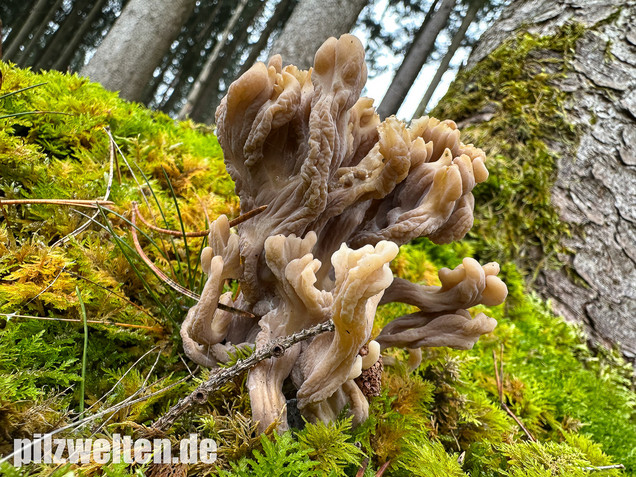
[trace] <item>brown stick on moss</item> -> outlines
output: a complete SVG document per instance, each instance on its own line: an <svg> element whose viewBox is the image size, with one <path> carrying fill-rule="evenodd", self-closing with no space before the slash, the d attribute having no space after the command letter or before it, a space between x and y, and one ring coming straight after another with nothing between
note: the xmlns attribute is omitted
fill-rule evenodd
<svg viewBox="0 0 636 477"><path fill-rule="evenodd" d="M270 341L267 345L256 351L246 359L239 361L229 368L218 369L207 381L199 386L189 395L181 399L150 427L156 430L165 431L171 427L175 421L195 404L205 404L210 394L218 390L222 385L266 359L273 357L281 357L287 349L300 342L322 333L334 330L334 324L330 319L329 321L301 331L297 333Z"/></svg>

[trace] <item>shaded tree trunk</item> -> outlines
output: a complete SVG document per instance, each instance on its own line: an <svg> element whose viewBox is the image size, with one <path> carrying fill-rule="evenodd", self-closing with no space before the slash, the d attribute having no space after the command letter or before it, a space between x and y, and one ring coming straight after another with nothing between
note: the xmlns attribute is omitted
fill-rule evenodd
<svg viewBox="0 0 636 477"><path fill-rule="evenodd" d="M213 122L216 108L219 101L219 83L222 77L224 77L226 68L233 63L237 49L241 46L245 44L248 34L249 28L261 13L267 1L259 1L245 9L242 20L237 25L231 39L221 51L223 56L217 58L211 69L211 73L207 80L203 90L200 95L190 114L193 120L200 122Z"/></svg>
<svg viewBox="0 0 636 477"><path fill-rule="evenodd" d="M14 62L13 58L20 52L19 47L28 39L29 35L43 19L46 14L48 6L51 3L50 0L38 0L28 17L26 21L15 35L11 35L12 37L10 42L7 46L5 53L5 58ZM14 30L19 27L14 26Z"/></svg>
<svg viewBox="0 0 636 477"><path fill-rule="evenodd" d="M154 98L157 108L168 113L173 113L177 103L187 95L187 89L188 78L197 76L201 68L201 59L205 54L207 44L218 25L218 18L224 4L224 0L218 0L212 4L211 10L203 15L206 19L199 31L192 39L193 43L189 43L188 38L180 38L180 45L164 58L161 73L150 82L143 97L144 104L152 104ZM184 27L185 32L196 32L198 12L196 10ZM163 83L168 87L160 98L155 98L157 89ZM174 76L168 85L165 78L169 71ZM185 36L182 31L181 37Z"/></svg>
<svg viewBox="0 0 636 477"><path fill-rule="evenodd" d="M271 49L271 54L282 54L283 64L293 64L302 69L307 69L312 65L315 53L325 40L330 37L338 37L342 34L349 32L354 25L362 9L369 2L366 0L300 0Z"/></svg>
<svg viewBox="0 0 636 477"><path fill-rule="evenodd" d="M144 88L153 76L153 72L169 49L172 42L178 35L183 25L194 9L195 0L130 0L89 63L80 72L95 81L102 83L107 89L120 91L121 96L130 100L139 100L143 94Z"/></svg>
<svg viewBox="0 0 636 477"><path fill-rule="evenodd" d="M444 74L447 70L453 57L465 38L468 29L475 19L479 11L484 4L486 0L474 0L470 5L463 19L459 29L454 35L448 50L444 56L438 68L413 116L413 118L418 118L424 115L427 107Z"/></svg>
<svg viewBox="0 0 636 477"><path fill-rule="evenodd" d="M516 116L508 118L526 138L525 144L543 139L552 153L558 155L551 191L551 201L561 220L569 224L571 236L562 236L561 242L570 250L559 257L563 266L557 269L541 267L534 287L546 298L551 299L554 310L570 320L582 323L592 337L606 343L621 343L623 354L634 359L636 355L636 211L636 33L636 3L618 0L516 0L504 10L501 17L484 35L472 54L466 70L476 71L486 65L490 54L518 33L527 31L537 37L549 38L568 25L575 32L575 47L562 51L557 47L537 49L524 66L530 81L541 81L550 71L537 66L554 64L566 58L567 70L554 75L544 89L554 87L567 98L559 115L565 115L565 123L548 125L554 130L549 140L535 137ZM466 117L452 118L470 126L469 133L473 138L488 132L488 123L504 112L499 107L505 102L521 101L522 90L496 99L486 99L478 111L465 106ZM468 98L475 92L475 84L468 81L461 83ZM535 94L525 111L536 111L536 104L543 99ZM577 144L567 144L573 130L579 131ZM530 244L525 244L520 252L530 255ZM490 69L491 79L496 82L498 72ZM514 161L528 161L527 157L510 157Z"/></svg>
<svg viewBox="0 0 636 477"><path fill-rule="evenodd" d="M186 118L192 111L196 103L200 98L207 82L212 73L213 66L217 59L230 34L234 29L242 13L249 0L242 0L237 6L225 29L222 34L220 39L215 46L198 77L197 77L187 98L186 103L180 111L178 117L180 119Z"/></svg>
<svg viewBox="0 0 636 477"><path fill-rule="evenodd" d="M58 70L64 70L68 68L82 40L94 21L99 15L106 1L107 0L97 0L88 13L81 21L79 28L77 28L71 40L67 43L62 52L53 65L52 68Z"/></svg>
<svg viewBox="0 0 636 477"><path fill-rule="evenodd" d="M378 114L383 119L397 112L427 59L434 50L436 40L440 32L446 27L451 13L457 0L443 0L439 8L431 18L429 22L423 24L396 73L390 86L377 109Z"/></svg>
<svg viewBox="0 0 636 477"><path fill-rule="evenodd" d="M81 20L81 13L84 7L80 2L75 2L72 7L71 11L61 20L58 28L55 32L49 39L43 50L39 53L37 61L33 64L36 69L50 69L60 56L64 48L71 40L75 33Z"/></svg>
<svg viewBox="0 0 636 477"><path fill-rule="evenodd" d="M252 46L248 57L239 71L238 76L242 75L245 72L255 63L258 57L267 44L269 39L273 33L279 26L279 25L285 18L285 14L289 14L288 9L293 0L280 0L262 32L261 33L257 42Z"/></svg>
<svg viewBox="0 0 636 477"><path fill-rule="evenodd" d="M48 24L54 19L57 12L60 8L62 6L63 0L57 0L51 7L46 15L38 27L33 34L30 42L26 46L23 52L15 56L16 62L23 66L33 66L35 59L33 53L39 49L41 49L40 41L48 27Z"/></svg>

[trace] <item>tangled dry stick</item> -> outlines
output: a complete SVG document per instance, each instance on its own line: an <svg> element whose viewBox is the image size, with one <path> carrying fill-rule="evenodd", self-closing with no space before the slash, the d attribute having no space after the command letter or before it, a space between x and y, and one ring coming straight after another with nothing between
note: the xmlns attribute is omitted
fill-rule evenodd
<svg viewBox="0 0 636 477"><path fill-rule="evenodd" d="M257 350L247 358L238 362L229 368L218 368L207 381L199 386L189 395L179 401L150 427L155 430L164 431L170 428L175 421L195 404L205 404L210 394L218 390L224 383L250 369L266 359L284 356L285 351L297 343L301 342L325 332L334 331L334 324L331 320L297 333L270 341L267 345Z"/></svg>

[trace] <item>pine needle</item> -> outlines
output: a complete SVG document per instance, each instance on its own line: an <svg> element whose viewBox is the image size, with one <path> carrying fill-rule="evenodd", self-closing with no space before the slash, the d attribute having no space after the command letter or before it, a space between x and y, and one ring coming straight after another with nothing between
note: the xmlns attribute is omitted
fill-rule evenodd
<svg viewBox="0 0 636 477"><path fill-rule="evenodd" d="M82 361L82 370L80 388L80 395L79 412L80 418L84 415L85 395L86 366L87 357L88 335L87 317L84 303L82 299L80 291L78 286L76 286L76 294L80 305L81 313L83 321L84 329L84 341Z"/></svg>
<svg viewBox="0 0 636 477"><path fill-rule="evenodd" d="M91 199L87 200L73 199L0 199L0 206L7 205L24 205L39 204L62 205L91 208L96 208L99 206L110 206L114 205L114 202L107 200Z"/></svg>

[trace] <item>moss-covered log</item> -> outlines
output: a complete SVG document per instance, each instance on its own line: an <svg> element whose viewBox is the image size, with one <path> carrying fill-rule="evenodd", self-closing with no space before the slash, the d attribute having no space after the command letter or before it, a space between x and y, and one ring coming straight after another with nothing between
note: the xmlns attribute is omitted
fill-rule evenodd
<svg viewBox="0 0 636 477"><path fill-rule="evenodd" d="M634 23L636 4L619 1L567 1L521 0L513 2L481 40L468 63L433 114L454 119L472 139L486 149L495 162L489 166L492 177L476 199L477 225L473 230L474 237L486 244L486 254L509 257L522 266L543 296L552 300L555 310L570 320L583 323L593 337L607 343L619 343L625 356L636 356L636 214L636 65Z"/></svg>

